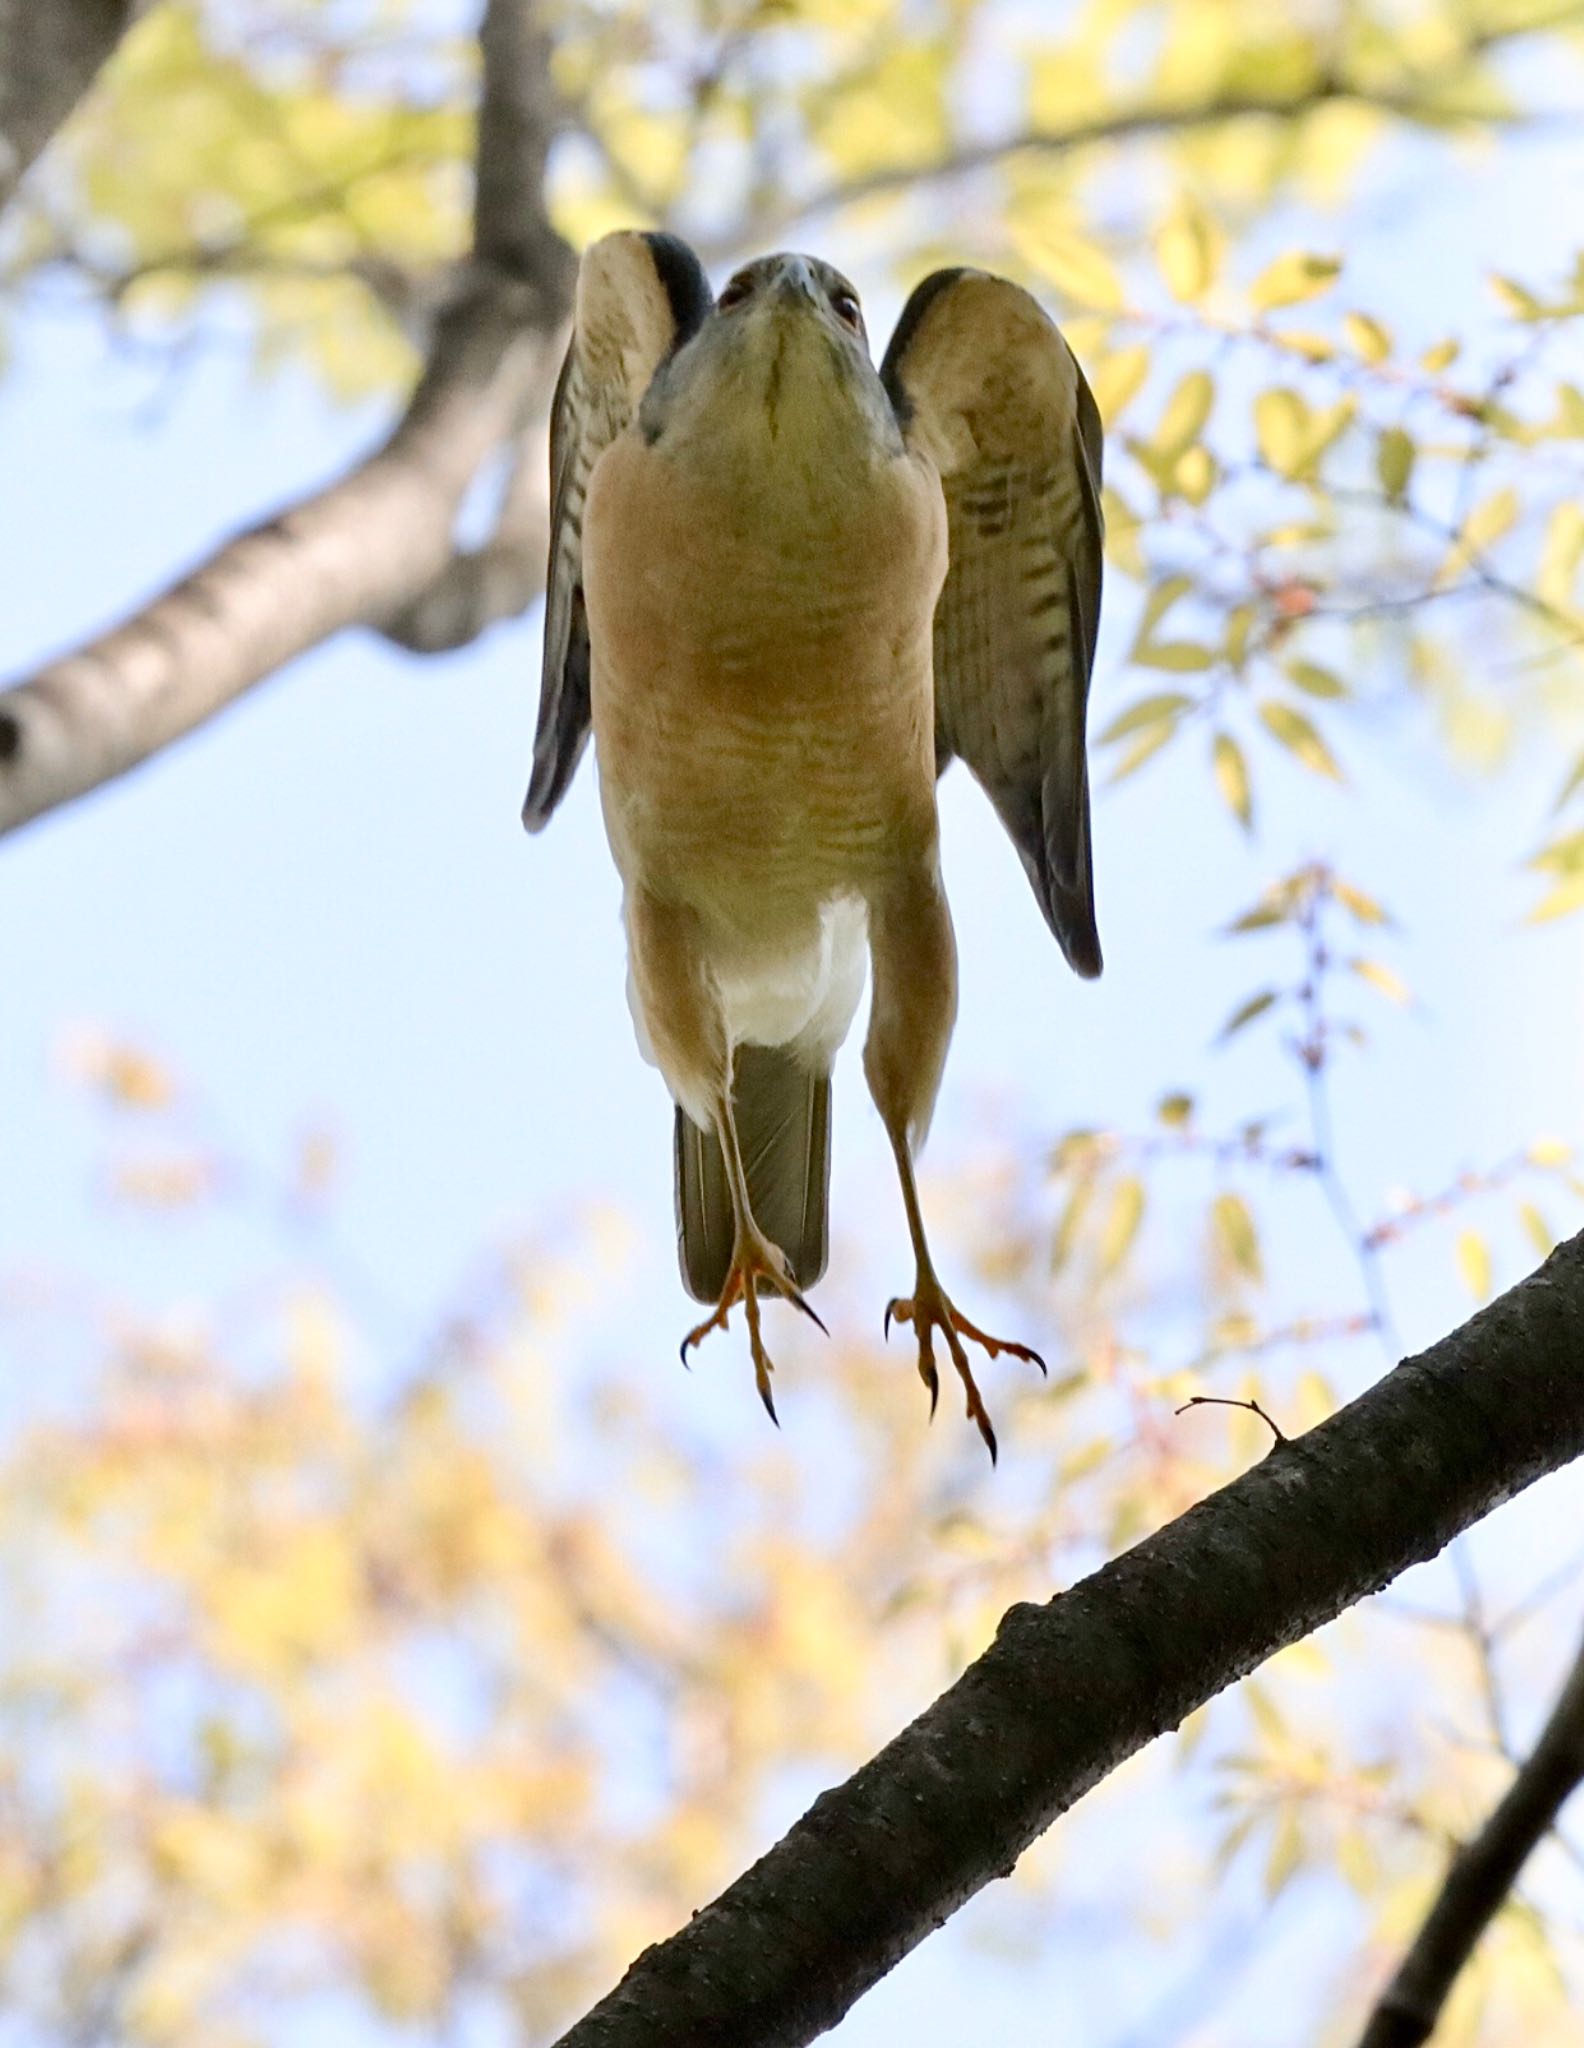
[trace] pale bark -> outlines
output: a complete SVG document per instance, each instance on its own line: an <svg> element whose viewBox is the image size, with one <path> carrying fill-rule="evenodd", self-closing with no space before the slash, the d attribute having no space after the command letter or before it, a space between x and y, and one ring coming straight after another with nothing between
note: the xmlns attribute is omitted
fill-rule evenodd
<svg viewBox="0 0 1584 2048"><path fill-rule="evenodd" d="M0 835L104 784L200 725L295 657L349 626L375 627L407 646L428 649L463 644L495 619L526 608L541 588L544 556L543 485L530 471L562 350L576 261L545 216L542 178L555 115L548 79L548 43L531 0L490 0L480 33L485 67L479 143L491 166L478 180L473 257L437 326L427 365L405 415L384 445L338 481L224 543L213 555L119 626L0 692ZM496 531L481 550L459 551L453 531L461 501L485 463L502 450L513 466Z"/></svg>

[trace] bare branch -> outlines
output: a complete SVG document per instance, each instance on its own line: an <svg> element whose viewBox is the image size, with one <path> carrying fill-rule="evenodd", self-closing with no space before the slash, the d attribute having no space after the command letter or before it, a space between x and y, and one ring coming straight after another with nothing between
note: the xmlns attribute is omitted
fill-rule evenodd
<svg viewBox="0 0 1584 2048"><path fill-rule="evenodd" d="M554 337L545 333L537 296L521 288L485 281L459 301L442 321L429 367L405 416L384 447L333 485L226 543L213 557L122 625L0 694L0 834L123 773L212 716L289 660L349 625L381 623L441 575L451 560L456 509L480 464L500 441L519 430L524 411L550 389Z"/></svg>
<svg viewBox="0 0 1584 2048"><path fill-rule="evenodd" d="M674 1937L646 1951L604 2001L564 2036L560 2048L725 2048L725 2043L792 2048L831 2027L858 1997L991 1878L1003 1874L1050 1823L1119 1764L1235 1680L1395 1577L1537 1478L1584 1453L1584 1233L1557 1250L1539 1271L1304 1437L1274 1449L1261 1464L1048 1605L1011 1608L991 1649L939 1700L846 1784L825 1793L773 1850Z"/></svg>
<svg viewBox="0 0 1584 2048"><path fill-rule="evenodd" d="M0 0L0 210L9 203L18 181L80 101L138 13L146 0Z"/></svg>
<svg viewBox="0 0 1584 2048"><path fill-rule="evenodd" d="M1478 1834L1459 1849L1430 1912L1366 2025L1360 2048L1418 2048L1430 2038L1456 1978L1509 1893L1530 1853L1553 1825L1563 1805L1584 1778L1584 1652L1582 1648L1534 1748Z"/></svg>
<svg viewBox="0 0 1584 2048"><path fill-rule="evenodd" d="M544 590L548 544L548 505L544 482L548 467L547 433L542 413L552 371L548 365L534 424L521 435L490 540L477 549L459 551L423 595L384 621L380 629L388 639L414 653L435 654L467 645L491 625L524 612ZM551 353L559 357L559 342Z"/></svg>
<svg viewBox="0 0 1584 2048"><path fill-rule="evenodd" d="M535 0L488 0L480 32L484 76L479 122L474 220L474 249L478 260L520 277L562 276L570 298L572 258L565 243L549 222L544 199L544 175L549 146L562 117L550 78L550 41Z"/></svg>
<svg viewBox="0 0 1584 2048"><path fill-rule="evenodd" d="M285 663L349 625L374 625L415 648L451 647L532 600L541 546L530 503L541 487L519 455L496 538L479 553L457 557L453 527L461 501L485 461L503 444L523 447L547 408L575 278L575 258L545 217L540 189L551 120L546 44L530 0L491 0L483 25L484 81L475 259L438 324L426 369L404 417L383 447L331 486L224 544L213 556L125 623L0 694L0 835L132 768L221 710Z"/></svg>

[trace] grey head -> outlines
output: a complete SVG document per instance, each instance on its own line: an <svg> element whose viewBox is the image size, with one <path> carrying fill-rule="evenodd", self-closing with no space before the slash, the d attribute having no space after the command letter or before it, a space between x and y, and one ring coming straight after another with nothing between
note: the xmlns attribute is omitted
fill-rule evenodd
<svg viewBox="0 0 1584 2048"><path fill-rule="evenodd" d="M672 428L703 425L702 413L728 403L761 405L771 420L798 410L815 390L896 455L903 451L895 412L872 362L859 298L849 279L824 260L790 251L758 258L732 274L696 333L661 367L642 403L638 422L651 443Z"/></svg>

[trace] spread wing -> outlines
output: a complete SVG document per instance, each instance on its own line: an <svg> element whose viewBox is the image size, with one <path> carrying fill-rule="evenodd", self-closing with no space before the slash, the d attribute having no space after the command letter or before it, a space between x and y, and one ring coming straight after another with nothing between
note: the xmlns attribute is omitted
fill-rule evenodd
<svg viewBox="0 0 1584 2048"><path fill-rule="evenodd" d="M880 370L908 446L927 454L939 469L948 511L949 569L934 618L937 767L960 755L988 793L1015 843L1046 918L1076 972L1097 976L1102 964L1093 903L1085 719L1102 595L1101 424L1092 395L1063 337L1031 296L1013 283L969 269L934 272L912 292Z"/></svg>
<svg viewBox="0 0 1584 2048"><path fill-rule="evenodd" d="M700 260L684 242L664 233L624 231L604 237L584 254L579 270L572 337L555 387L550 432L551 505L543 674L530 784L522 812L530 831L544 827L571 780L590 732L590 652L582 573L582 515L589 478L597 458L631 421L658 368L696 331L713 302Z"/></svg>

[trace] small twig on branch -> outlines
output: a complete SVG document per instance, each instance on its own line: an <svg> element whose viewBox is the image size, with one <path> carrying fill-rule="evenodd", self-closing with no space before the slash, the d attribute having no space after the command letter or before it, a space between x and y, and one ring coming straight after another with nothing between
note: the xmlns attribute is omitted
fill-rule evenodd
<svg viewBox="0 0 1584 2048"><path fill-rule="evenodd" d="M1519 1767L1509 1789L1478 1833L1459 1849L1430 1912L1365 2027L1359 2048L1419 2048L1431 2035L1454 1983L1489 1923L1506 1900L1529 1854L1553 1825L1563 1805L1584 1778L1584 1651L1582 1647L1548 1720L1527 1760Z"/></svg>
<svg viewBox="0 0 1584 2048"><path fill-rule="evenodd" d="M1292 1442L1257 1400L1194 1395L1173 1411L1178 1417L1190 1409L1203 1405L1218 1405L1242 1410L1254 1414L1272 1431L1274 1448L1284 1446Z"/></svg>
<svg viewBox="0 0 1584 2048"><path fill-rule="evenodd" d="M675 1936L640 1955L616 1990L563 2037L561 2048L797 2048L835 2024L857 1998L992 1878L1009 1873L1020 1854L1051 1822L1128 1757L1258 1664L1427 1557L1516 1491L1584 1450L1584 1233L1557 1250L1539 1271L1342 1410L1046 1606L1015 1605L992 1646L935 1704L845 1784L825 1793L774 1849Z"/></svg>

